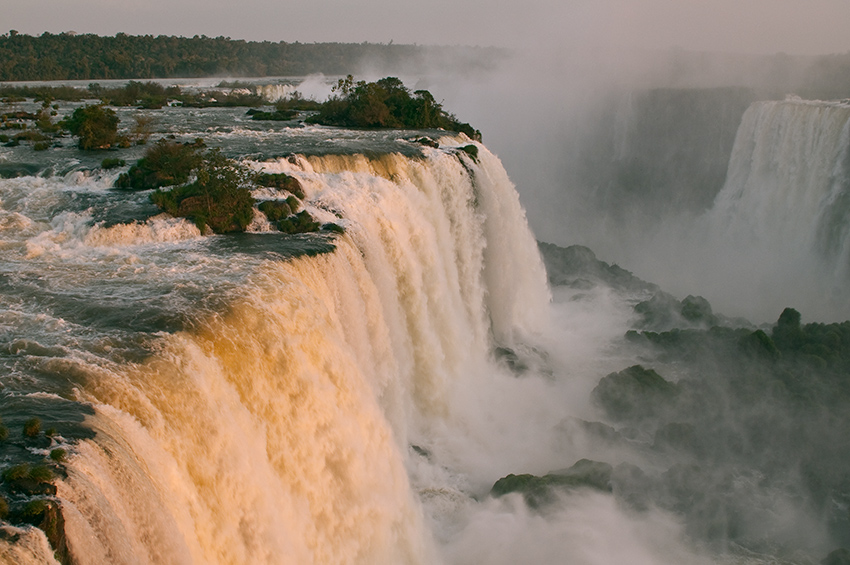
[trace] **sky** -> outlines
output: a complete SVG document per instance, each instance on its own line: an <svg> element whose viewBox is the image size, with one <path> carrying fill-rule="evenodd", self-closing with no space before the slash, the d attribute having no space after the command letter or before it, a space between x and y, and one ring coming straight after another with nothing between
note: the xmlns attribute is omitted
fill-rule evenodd
<svg viewBox="0 0 850 565"><path fill-rule="evenodd" d="M329 41L527 47L556 45L568 50L577 44L649 49L676 47L692 50L755 53L821 54L850 52L850 0L592 0L409 0L365 0L357 2L341 0L282 1L258 0L150 0L131 2L113 0L0 0L0 31L14 30L31 35L69 31L110 35L117 33L192 36L196 34L251 40L318 42Z"/></svg>

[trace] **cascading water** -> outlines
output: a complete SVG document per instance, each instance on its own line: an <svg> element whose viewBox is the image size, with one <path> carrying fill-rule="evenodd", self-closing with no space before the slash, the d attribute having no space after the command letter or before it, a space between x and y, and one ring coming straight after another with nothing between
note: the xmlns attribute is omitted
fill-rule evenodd
<svg viewBox="0 0 850 565"><path fill-rule="evenodd" d="M29 297L7 307L40 329L31 339L54 345L57 351L20 362L22 371L59 381L76 404L93 409L84 422L95 436L75 442L57 485L71 555L77 563L430 563L440 560L406 469L409 442L439 447L440 437L466 419L457 392L484 387L498 369L491 352L494 345L518 348L545 324L548 295L544 270L516 194L498 160L481 145L475 161L446 138L441 149L422 148L423 157L349 155L282 159L253 164L270 172L283 171L301 180L313 216L343 223L347 232L335 240L336 250L319 256L264 260L210 253L197 229L183 221L157 218L141 223L93 226L89 211L54 213L79 197L68 179L50 184L34 177L4 181L5 257L47 281L45 294L55 293L54 304L90 285L100 289L91 303L125 299L142 311L164 296L147 333L128 331L117 318L92 335L68 337L58 312L43 320ZM60 306L56 310L102 322L89 304ZM180 332L162 332L172 308L181 310ZM91 179L90 193L101 194L110 179ZM33 189L50 198L30 200ZM52 280L56 271L67 273L64 279Z"/></svg>
<svg viewBox="0 0 850 565"><path fill-rule="evenodd" d="M752 105L744 115L730 161L726 184L717 198L710 217L717 233L727 232L731 237L748 237L757 245L767 244L793 255L818 253L823 260L835 264L846 243L842 241L848 212L846 201L850 186L850 104L788 100L779 102L759 102Z"/></svg>
<svg viewBox="0 0 850 565"><path fill-rule="evenodd" d="M806 101L792 98L782 101L754 102L744 114L735 139L724 186L704 216L660 231L654 245L669 251L644 267L678 293L697 292L707 297L720 311L739 314L758 322L774 319L784 307L793 306L815 319L827 321L843 320L850 315L850 297L846 290L850 258L848 254L848 222L850 210L850 105L843 102Z"/></svg>

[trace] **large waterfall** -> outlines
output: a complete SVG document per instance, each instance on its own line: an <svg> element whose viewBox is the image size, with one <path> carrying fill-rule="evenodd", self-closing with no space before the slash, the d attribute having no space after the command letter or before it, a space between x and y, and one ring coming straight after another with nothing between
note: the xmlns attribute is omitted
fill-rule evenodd
<svg viewBox="0 0 850 565"><path fill-rule="evenodd" d="M132 291L134 278L162 277L177 286L194 285L199 309L182 330L123 337L145 343L143 356L112 355L110 335L92 337L70 320L31 318L46 327L42 341L57 341L57 352L37 359L39 378L65 379L75 402L93 409L84 424L96 434L71 445L66 474L57 484L69 549L77 563L263 563L368 564L433 563L440 559L407 470L411 443L437 450L466 419L460 399L502 370L493 359L494 347L520 348L545 325L549 296L542 264L517 195L498 159L479 144L476 160L444 140L442 149L423 148L421 158L397 154L294 157L252 164L271 172L285 172L300 179L315 217L340 218L346 229L330 253L286 259L267 258L244 267L237 258L204 257L203 240L191 225L157 218L144 224L92 225L90 213L66 214L51 223L40 221L37 203L66 198L70 189L101 193L107 181L71 175L56 182L31 177L4 184L4 253L47 280L55 269L102 287L97 302ZM49 324L71 325L52 334ZM139 309L156 296L137 299ZM9 557L21 544L4 549Z"/></svg>

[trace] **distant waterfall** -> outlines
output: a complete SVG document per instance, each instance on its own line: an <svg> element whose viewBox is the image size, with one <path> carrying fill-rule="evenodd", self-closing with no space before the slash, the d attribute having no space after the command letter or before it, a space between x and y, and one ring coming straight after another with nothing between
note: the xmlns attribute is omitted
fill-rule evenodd
<svg viewBox="0 0 850 565"><path fill-rule="evenodd" d="M738 132L724 187L718 196L710 216L714 232L750 239L757 245L764 245L792 256L815 254L835 269L846 272L848 236L850 223L850 105L836 103L788 100L755 103L746 111Z"/></svg>
<svg viewBox="0 0 850 565"><path fill-rule="evenodd" d="M162 335L151 359L130 365L85 359L70 362L82 381L78 397L96 407L90 422L98 437L80 442L58 487L71 550L80 563L168 563L431 564L438 559L405 469L409 441L443 420L462 417L461 407L453 405L452 392L458 381L487 378L494 343L511 347L543 324L549 296L544 270L517 195L498 159L479 144L477 161L458 149L426 149L422 159L397 155L298 157L258 165L271 172L284 171L300 179L312 210L338 219L347 228L332 254L263 263L231 301L228 310L201 322L196 330Z"/></svg>
<svg viewBox="0 0 850 565"><path fill-rule="evenodd" d="M847 284L850 273L850 104L789 99L754 103L746 112L738 131L729 164L726 181L713 206L694 228L693 239L699 239L689 260L697 260L692 272L715 287L706 294L717 298L722 308L725 303L741 306L744 313L773 319L786 305L802 308L811 319L836 320L850 316L850 295Z"/></svg>

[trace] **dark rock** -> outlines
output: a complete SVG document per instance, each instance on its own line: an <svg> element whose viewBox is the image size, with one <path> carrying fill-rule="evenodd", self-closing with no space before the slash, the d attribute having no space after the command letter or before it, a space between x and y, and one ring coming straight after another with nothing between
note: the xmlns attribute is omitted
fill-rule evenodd
<svg viewBox="0 0 850 565"><path fill-rule="evenodd" d="M321 231L328 231L334 233L341 234L345 233L345 228L339 224L333 223L326 223L321 226Z"/></svg>
<svg viewBox="0 0 850 565"><path fill-rule="evenodd" d="M31 501L11 517L15 523L26 523L41 529L45 534L53 550L58 561L64 565L74 563L67 542L64 518L61 511L60 502L53 500L37 499Z"/></svg>
<svg viewBox="0 0 850 565"><path fill-rule="evenodd" d="M704 298L700 296L694 296L688 295L682 302L680 311L683 318L695 324L702 324L708 327L716 325L718 321L716 317L712 314L712 309L708 301Z"/></svg>
<svg viewBox="0 0 850 565"><path fill-rule="evenodd" d="M700 446L700 438L694 425L687 423L669 423L656 430L654 445L655 449L682 451L689 452L698 451Z"/></svg>
<svg viewBox="0 0 850 565"><path fill-rule="evenodd" d="M842 547L831 552L827 557L820 561L820 565L850 565L850 551Z"/></svg>
<svg viewBox="0 0 850 565"><path fill-rule="evenodd" d="M414 143L419 143L419 144L434 148L439 148L439 143L435 140L423 136L413 140Z"/></svg>
<svg viewBox="0 0 850 565"><path fill-rule="evenodd" d="M601 284L620 291L639 293L652 293L660 291L656 285L641 280L628 271L616 265L610 265L597 259L592 250L583 246L575 245L564 248L550 243L537 242L546 268L550 284L554 286L562 285L586 289Z"/></svg>
<svg viewBox="0 0 850 565"><path fill-rule="evenodd" d="M541 477L529 474L514 475L510 474L495 482L489 494L497 498L513 492L521 493L529 507L538 508L553 501L557 491L567 491L579 488L589 488L604 492L612 492L611 480L612 468L610 464L582 459L568 469L553 472Z"/></svg>
<svg viewBox="0 0 850 565"><path fill-rule="evenodd" d="M474 162L478 163L478 147L474 145L470 144L459 148L464 152L471 157Z"/></svg>
<svg viewBox="0 0 850 565"><path fill-rule="evenodd" d="M658 415L675 399L679 392L677 385L667 381L652 369L645 369L638 364L619 372L610 374L602 379L592 392L592 399L605 410L606 414L615 421L638 419Z"/></svg>

